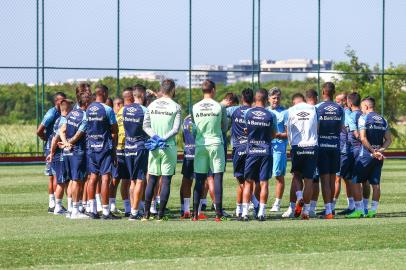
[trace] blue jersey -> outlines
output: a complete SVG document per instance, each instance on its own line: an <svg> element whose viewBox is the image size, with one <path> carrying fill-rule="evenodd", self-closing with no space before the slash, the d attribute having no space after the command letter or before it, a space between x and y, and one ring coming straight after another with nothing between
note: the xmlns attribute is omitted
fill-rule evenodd
<svg viewBox="0 0 406 270"><path fill-rule="evenodd" d="M269 109L276 117L276 122L277 120L276 127L276 132L279 133L284 133L287 124L288 118L288 112L284 107L280 106L276 107L278 108L273 109L270 107L268 107L268 111ZM272 145L275 147L282 146L284 147L285 150L288 142L287 137L286 139L274 138L272 141Z"/></svg>
<svg viewBox="0 0 406 270"><path fill-rule="evenodd" d="M124 150L127 152L135 152L139 150L145 149L145 143L148 138L147 134L144 132L143 128L144 116L147 109L143 106L139 104L134 103L129 105L124 106L123 111L123 124L125 131L125 143Z"/></svg>
<svg viewBox="0 0 406 270"><path fill-rule="evenodd" d="M348 153L350 147L349 138L349 130L351 110L348 108L344 108L344 113L345 117L344 122L344 128L341 129L340 136L340 149L342 154L344 154Z"/></svg>
<svg viewBox="0 0 406 270"><path fill-rule="evenodd" d="M188 160L192 160L194 159L195 151L195 139L193 135L193 123L191 115L187 115L183 122L183 132L184 152L184 158Z"/></svg>
<svg viewBox="0 0 406 270"><path fill-rule="evenodd" d="M345 118L344 111L342 107L336 103L331 101L327 102L322 102L317 105L316 104L319 121L319 125L318 142L320 148L333 149L340 149L340 134Z"/></svg>
<svg viewBox="0 0 406 270"><path fill-rule="evenodd" d="M114 113L112 109L108 106L102 103L96 102L92 102L86 111L87 123L87 147L89 151L94 152L100 152L106 150L112 149L112 144L111 125L116 124L116 118Z"/></svg>
<svg viewBox="0 0 406 270"><path fill-rule="evenodd" d="M45 147L45 149L50 149L51 145L53 131L55 123L56 120L60 117L60 113L55 106L54 108L49 109L45 115L41 123L41 124L45 126L45 136L47 141Z"/></svg>
<svg viewBox="0 0 406 270"><path fill-rule="evenodd" d="M86 116L86 112L79 107L74 106L76 108L72 110L66 117L62 124L66 124L66 139L68 140L72 138L79 131L84 133L86 130L87 123ZM75 144L72 149L74 152L83 151L86 149L86 137L87 136L83 135L82 136Z"/></svg>
<svg viewBox="0 0 406 270"><path fill-rule="evenodd" d="M264 108L260 107L255 107L248 110L245 115L245 120L247 131L247 155L259 156L263 156L270 155L272 137L272 133L276 131L276 119L275 115L268 110Z"/></svg>
<svg viewBox="0 0 406 270"><path fill-rule="evenodd" d="M248 106L243 105L245 106L234 106L227 108L227 117L231 119L231 139L232 145L235 149L235 147L246 146L247 140L247 135L244 130L246 128L245 117L245 113L252 107Z"/></svg>
<svg viewBox="0 0 406 270"><path fill-rule="evenodd" d="M361 143L358 137L357 139L354 134L354 131L359 131L358 123L359 119L362 114L363 113L359 110L354 110L356 111L351 112L350 116L349 125L349 132L348 137L352 148L356 148L361 146Z"/></svg>
<svg viewBox="0 0 406 270"><path fill-rule="evenodd" d="M381 116L375 112L371 112L366 115L360 116L358 123L359 130L366 130L366 137L371 146L375 149L378 149L382 147L384 140L384 136L388 128L387 121ZM362 145L360 156L365 155L370 155L368 150Z"/></svg>

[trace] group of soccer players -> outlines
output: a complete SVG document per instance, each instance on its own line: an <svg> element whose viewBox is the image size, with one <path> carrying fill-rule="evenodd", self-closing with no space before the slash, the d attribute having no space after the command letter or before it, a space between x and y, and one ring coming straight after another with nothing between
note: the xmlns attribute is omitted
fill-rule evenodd
<svg viewBox="0 0 406 270"><path fill-rule="evenodd" d="M182 219L202 220L208 218L204 213L207 204L206 195L210 194L216 215L215 222L229 219L223 208L223 179L227 158L227 130L231 129L232 158L234 175L237 181L236 212L237 220L250 221L250 209L253 204L253 218L263 221L267 219L266 208L269 195L269 180L273 175L276 179L275 200L270 212L280 212L281 200L284 193L288 143L292 162L292 179L289 208L281 217L308 219L315 216L320 183L325 210L319 214L326 219L333 219L335 212L335 203L339 193L341 177L345 182L349 208L342 212L349 218L375 217L380 195L380 177L385 151L392 141L386 120L374 111L375 101L371 96L362 99L358 93L342 94L336 96L334 83L325 83L322 88L322 102L318 103L317 91L307 90L305 96L299 93L292 95L292 107L286 109L281 106L282 91L278 88L253 90L245 88L241 93L241 103L235 94L229 93L220 103L215 101L216 91L215 83L209 80L202 83L202 100L194 105L190 114L182 121L182 109L174 100L176 88L173 80L167 79L161 83L160 90L154 93L140 84L124 89L122 96L111 100L108 96L108 88L103 85L95 86L93 93L89 84L81 82L76 88L76 102L67 99L64 93L59 92L54 95L55 106L48 111L37 131L37 135L45 141L46 173L49 177L49 213L64 215L72 219L119 219L116 199L119 183L124 206L124 215L131 220L167 220L166 206L170 196L171 183L177 164L177 136L181 129L184 145L182 172L183 177L180 192ZM61 205L65 192L68 198L68 210ZM370 185L373 191L371 208L368 209Z"/></svg>

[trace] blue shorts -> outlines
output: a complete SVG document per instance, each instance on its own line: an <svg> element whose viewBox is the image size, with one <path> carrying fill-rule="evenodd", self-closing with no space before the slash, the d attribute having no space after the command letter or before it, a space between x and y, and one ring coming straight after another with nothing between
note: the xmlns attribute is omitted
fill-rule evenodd
<svg viewBox="0 0 406 270"><path fill-rule="evenodd" d="M73 152L64 156L64 163L68 178L69 179L76 181L82 181L85 179L86 175L87 162L86 155L84 151L80 151L82 152Z"/></svg>
<svg viewBox="0 0 406 270"><path fill-rule="evenodd" d="M135 180L146 180L146 177L148 165L148 154L149 154L148 150L144 149L134 151L130 152L126 152L125 155L126 166L128 169L128 176L130 176L126 179Z"/></svg>
<svg viewBox="0 0 406 270"><path fill-rule="evenodd" d="M254 180L255 182L262 181L268 181L270 177L271 179L272 165L272 157L268 155L264 156L259 156L247 155L247 157L245 163L244 174L244 178L247 179Z"/></svg>
<svg viewBox="0 0 406 270"><path fill-rule="evenodd" d="M244 178L245 166L246 161L247 157L246 150L246 146L241 146L243 147L233 147L232 152L232 157L234 173L234 177L240 180Z"/></svg>
<svg viewBox="0 0 406 270"><path fill-rule="evenodd" d="M110 149L108 150L104 150L100 152L95 152L89 151L87 152L88 160L88 167L89 173L91 173L101 175L105 175L111 173L112 169L112 153Z"/></svg>
<svg viewBox="0 0 406 270"><path fill-rule="evenodd" d="M317 146L309 147L304 147L292 146L291 153L291 158L292 164L291 173L299 173L305 178L310 179L314 179L315 174L317 165L318 150Z"/></svg>
<svg viewBox="0 0 406 270"><path fill-rule="evenodd" d="M285 176L286 172L287 162L287 157L286 152L274 151L273 152L272 156L273 158L273 164L272 175L277 176Z"/></svg>
<svg viewBox="0 0 406 270"><path fill-rule="evenodd" d="M318 183L320 179L319 171L318 170L317 165L313 176L313 182Z"/></svg>
<svg viewBox="0 0 406 270"><path fill-rule="evenodd" d="M319 173L320 175L331 174L335 174L340 171L340 149L328 148L319 148L318 153L318 167Z"/></svg>
<svg viewBox="0 0 406 270"><path fill-rule="evenodd" d="M352 179L355 162L354 155L352 152L348 152L344 154L342 153L340 156L341 161L340 162L340 169L339 176L343 178L344 180L348 180Z"/></svg>
<svg viewBox="0 0 406 270"><path fill-rule="evenodd" d="M57 184L63 184L67 182L68 181L67 172L65 168L65 166L64 161L62 161L58 158L57 160L53 160L51 163L51 165L52 169L55 173Z"/></svg>
<svg viewBox="0 0 406 270"><path fill-rule="evenodd" d="M126 158L123 150L117 150L116 152L117 162L117 166L112 165L112 177L116 179L129 179L129 171L128 167L126 163Z"/></svg>
<svg viewBox="0 0 406 270"><path fill-rule="evenodd" d="M182 170L181 172L184 177L190 180L192 180L194 177L194 160L192 159L185 159L184 157L182 166Z"/></svg>
<svg viewBox="0 0 406 270"><path fill-rule="evenodd" d="M352 182L357 184L362 183L368 181L372 185L379 185L380 183L381 173L383 165L383 161L378 160L373 158L372 157L368 163L364 162L359 158L356 162L354 169L354 176L352 180Z"/></svg>
<svg viewBox="0 0 406 270"><path fill-rule="evenodd" d="M55 175L55 171L52 170L52 168L51 163L53 162L46 162L45 165L44 174L47 176L51 176ZM44 149L45 157L47 157L49 155L50 151L49 149Z"/></svg>

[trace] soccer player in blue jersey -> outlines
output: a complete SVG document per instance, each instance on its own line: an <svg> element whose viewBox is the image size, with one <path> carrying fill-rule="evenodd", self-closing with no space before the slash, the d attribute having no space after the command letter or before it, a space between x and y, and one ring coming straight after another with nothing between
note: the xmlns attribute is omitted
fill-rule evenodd
<svg viewBox="0 0 406 270"><path fill-rule="evenodd" d="M242 106L232 106L227 108L227 116L231 121L231 132L232 154L233 166L234 172L234 176L238 181L236 201L236 215L238 220L242 220L243 208L243 195L245 179L244 177L245 167L245 161L247 158L246 148L247 144L247 138L245 118L245 114L251 107L253 103L254 98L254 94L251 88L247 88L242 91ZM248 206L245 208L248 209Z"/></svg>
<svg viewBox="0 0 406 270"><path fill-rule="evenodd" d="M284 193L285 181L284 177L286 173L287 159L287 139L286 124L288 115L286 109L281 106L281 99L282 93L280 89L276 87L269 90L269 100L270 106L267 108L276 116L277 122L277 131L275 137L272 141L272 149L271 153L273 158L272 175L274 175L276 180L275 195L275 201L270 211L273 212L280 212L280 206L283 194Z"/></svg>
<svg viewBox="0 0 406 270"><path fill-rule="evenodd" d="M271 144L276 132L276 116L271 112L265 108L268 98L268 92L264 89L257 89L255 96L255 102L254 106L246 111L244 116L246 127L247 137L246 158L244 172L244 178L245 180L243 196L243 220L248 222L248 208L251 197L254 182L260 186L260 204L258 214L258 220L263 222L266 218L266 210L265 210L269 192L268 189L268 181L272 173L272 157L270 153L271 149Z"/></svg>
<svg viewBox="0 0 406 270"><path fill-rule="evenodd" d="M85 135L87 123L86 116L86 110L91 102L91 96L87 93L83 93L78 95L78 104L66 117L62 124L60 131L61 142L60 146L63 147L64 162L68 177L72 183L71 191L72 195L72 209L70 217L72 219L83 219L88 218L88 216L79 212L79 209L82 196L85 177L87 177L86 172L86 168L87 164L86 159L86 135Z"/></svg>
<svg viewBox="0 0 406 270"><path fill-rule="evenodd" d="M104 104L108 96L108 88L104 85L98 85L95 89L95 102L90 104L86 111L87 123L87 140L88 142L87 153L89 165L88 168L91 175L88 187L88 195L91 207L90 217L94 219L99 218L96 207L95 201L95 194L98 176L101 176L101 187L103 219L117 219L117 217L110 212L109 203L109 189L112 163L115 162L115 149L117 141L117 136L118 130L116 118L112 108Z"/></svg>
<svg viewBox="0 0 406 270"><path fill-rule="evenodd" d="M351 214L346 216L349 218L359 218L364 216L371 218L376 217L377 210L381 193L380 188L380 181L382 168L384 160L384 152L390 145L392 141L387 121L375 111L375 99L371 97L367 97L362 100L361 107L363 114L358 121L359 135L362 145L360 148L355 167L355 173L352 186L353 190L353 194L355 201L355 211ZM373 190L371 207L366 215L363 208L361 183L363 183L368 180Z"/></svg>
<svg viewBox="0 0 406 270"><path fill-rule="evenodd" d="M309 219L310 203L312 195L313 180L317 165L318 137L318 122L317 111L315 106L305 103L305 99L303 95L299 93L292 95L292 103L295 105L288 109L288 113L287 130L289 142L291 146L291 153L292 167L291 171L293 174L292 183L296 196L297 202L295 208L295 217L302 215L302 219ZM304 182L304 186L302 191L302 178ZM291 210L294 206L290 205Z"/></svg>
<svg viewBox="0 0 406 270"><path fill-rule="evenodd" d="M334 218L332 204L335 188L336 174L340 169L340 133L344 126L345 117L343 108L338 104L333 101L333 99L335 92L335 85L330 82L326 82L322 88L322 94L323 102L316 105L319 119L318 144L319 144L318 161L318 170L320 175L322 194L325 206L324 219L330 219Z"/></svg>
<svg viewBox="0 0 406 270"><path fill-rule="evenodd" d="M183 122L183 130L184 154L182 168L181 172L183 176L181 185L180 189L181 209L181 218L186 219L191 217L190 212L190 204L192 183L194 176L194 166L193 166L195 150L195 139L193 135L193 124L191 115L187 115Z"/></svg>
<svg viewBox="0 0 406 270"><path fill-rule="evenodd" d="M145 113L148 109L142 105L145 99L146 91L145 87L135 87L132 93L134 99L134 103L125 105L122 114L123 120L123 124L125 131L125 148L124 146L126 166L128 168L129 178L131 181L131 186L130 190L132 191L131 198L132 198L131 213L129 220L137 220L142 218L142 213L139 212L139 206L142 196L144 183L146 180L148 161L148 151L145 146L148 136L143 129Z"/></svg>
<svg viewBox="0 0 406 270"><path fill-rule="evenodd" d="M73 102L67 99L63 99L60 104L61 115L55 122L52 137L51 143L50 152L46 159L46 161L51 163L51 167L55 174L57 184L55 192L56 203L54 211L54 215L62 215L66 214L66 209L62 205L62 201L67 182L69 181L67 175L64 163L64 158L61 150L58 146L58 142L60 141L60 128L62 124L66 122L66 117L72 108Z"/></svg>
<svg viewBox="0 0 406 270"><path fill-rule="evenodd" d="M60 104L62 100L66 99L66 95L61 92L57 92L54 96L54 107L48 110L38 128L36 133L39 138L45 142L44 146L44 150L45 156L49 155L52 138L51 135L52 135L55 121L60 117ZM49 198L49 202L48 213L54 213L55 203L55 197L54 193L56 188L56 178L55 178L51 168L51 164L47 162L45 170L45 175L49 176L48 189Z"/></svg>

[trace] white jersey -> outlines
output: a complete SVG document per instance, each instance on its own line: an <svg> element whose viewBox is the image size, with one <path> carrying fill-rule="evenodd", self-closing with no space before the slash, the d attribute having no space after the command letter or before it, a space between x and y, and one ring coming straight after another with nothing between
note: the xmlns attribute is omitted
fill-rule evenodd
<svg viewBox="0 0 406 270"><path fill-rule="evenodd" d="M308 147L317 146L318 142L318 119L316 107L312 105L302 102L288 109L288 119L287 123L288 139L291 146Z"/></svg>

